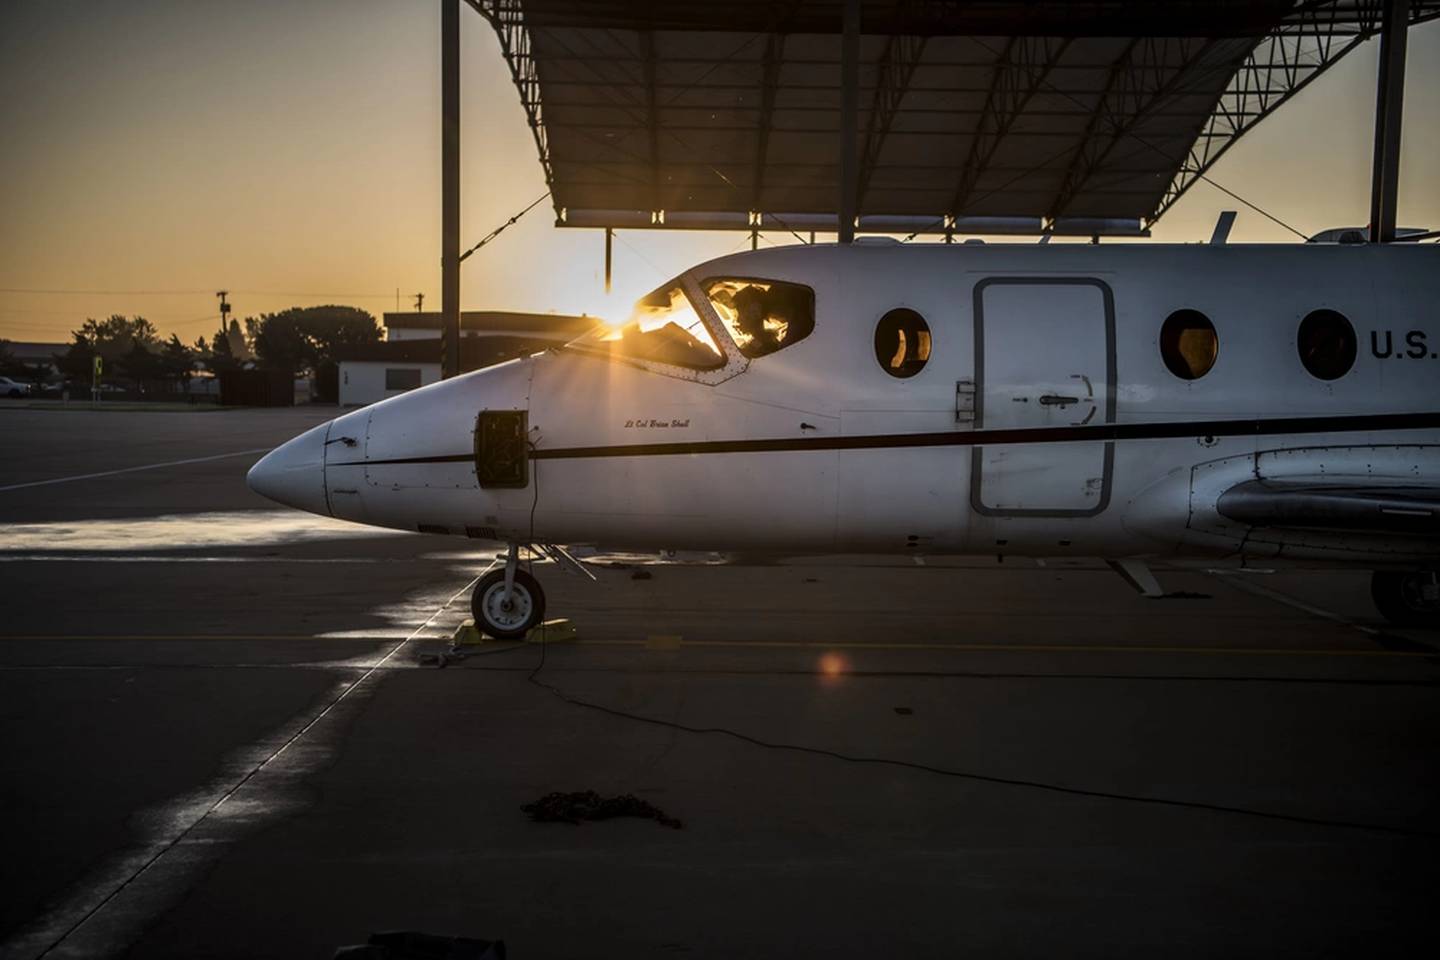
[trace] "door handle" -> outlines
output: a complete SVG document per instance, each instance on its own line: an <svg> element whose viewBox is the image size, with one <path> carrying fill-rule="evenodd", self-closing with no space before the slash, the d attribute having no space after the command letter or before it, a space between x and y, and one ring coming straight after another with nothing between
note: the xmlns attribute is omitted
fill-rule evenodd
<svg viewBox="0 0 1440 960"><path fill-rule="evenodd" d="M1063 408L1068 405L1078 403L1080 398L1072 396L1066 396L1050 394L1046 394L1039 397L1039 403L1048 406L1059 406Z"/></svg>

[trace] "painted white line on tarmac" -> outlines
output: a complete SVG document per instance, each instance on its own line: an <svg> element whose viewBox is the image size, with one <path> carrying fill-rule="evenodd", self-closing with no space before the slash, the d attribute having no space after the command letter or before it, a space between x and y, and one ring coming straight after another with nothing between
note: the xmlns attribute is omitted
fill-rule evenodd
<svg viewBox="0 0 1440 960"><path fill-rule="evenodd" d="M74 887L69 899L34 920L0 944L0 958L88 957L114 954L131 945L156 914L171 907L187 885L245 831L225 839L196 842L213 851L212 856L166 856L184 845L187 838L285 755L372 677L383 677L391 660L409 643L418 638L495 564L489 567L448 598L408 635L391 643L384 655L374 660L373 654L352 665L365 671L354 680L339 680L321 709L292 718L282 733L247 748L233 783L192 791L146 812L145 822L162 825L161 829L134 848L108 861ZM316 747L297 763L296 776L304 777L332 754L328 748ZM266 805L258 798L247 801L251 806L237 816L249 817L248 830L266 819ZM136 883L145 875L169 867L167 878ZM270 817L289 808L278 798L269 812Z"/></svg>
<svg viewBox="0 0 1440 960"><path fill-rule="evenodd" d="M0 553L0 562L74 562L97 563L242 563L295 564L371 564L389 562L378 558L309 558L250 556L179 556L80 554L71 555L51 554L14 554Z"/></svg>
<svg viewBox="0 0 1440 960"><path fill-rule="evenodd" d="M1226 571L1210 571L1213 575L1237 588L1254 595L1266 598L1316 616L1354 629L1373 637L1382 635L1384 631L1357 622L1349 618L1239 577L1233 576Z"/></svg>
<svg viewBox="0 0 1440 960"><path fill-rule="evenodd" d="M113 476L128 473L201 463L235 457L269 452L269 448L257 448L204 457L187 459L123 468L115 470L0 486L0 492Z"/></svg>

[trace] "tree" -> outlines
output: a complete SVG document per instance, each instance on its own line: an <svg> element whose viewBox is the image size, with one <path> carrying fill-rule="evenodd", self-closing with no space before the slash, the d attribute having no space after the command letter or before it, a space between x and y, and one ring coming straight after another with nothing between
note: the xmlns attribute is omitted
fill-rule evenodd
<svg viewBox="0 0 1440 960"><path fill-rule="evenodd" d="M116 360L130 353L136 343L148 350L159 348L161 343L158 332L153 324L142 317L127 318L122 315L113 315L103 321L87 319L76 334L88 340L93 350L109 361Z"/></svg>
<svg viewBox="0 0 1440 960"><path fill-rule="evenodd" d="M81 332L77 331L72 334L72 342L65 354L55 354L53 358L56 367L66 378L89 383L92 375L93 360L97 353L94 343Z"/></svg>
<svg viewBox="0 0 1440 960"><path fill-rule="evenodd" d="M98 355L103 359L107 370L117 368L124 369L137 348L145 352L158 351L161 345L157 330L151 322L139 316L129 318L117 314L103 320L87 319L80 328L72 333L73 341L65 354L54 357L56 367L67 377L88 382L92 375L93 358ZM143 366L144 360L135 359Z"/></svg>
<svg viewBox="0 0 1440 960"><path fill-rule="evenodd" d="M198 354L183 345L176 335L162 342L154 325L142 317L127 318L121 315L113 315L104 320L87 319L81 328L72 333L72 342L64 355L54 355L55 366L68 378L88 383L93 375L93 359L98 356L103 360L106 375L122 375L138 382L152 381L188 381ZM203 346L203 338L196 346Z"/></svg>
<svg viewBox="0 0 1440 960"><path fill-rule="evenodd" d="M214 374L240 369L244 355L237 355L233 345L238 338L243 346L243 338L240 338L238 325L232 318L229 329L222 323L212 338L210 351L205 357L207 366Z"/></svg>
<svg viewBox="0 0 1440 960"><path fill-rule="evenodd" d="M21 375L21 363L13 354L8 340L0 339L0 376L15 377Z"/></svg>
<svg viewBox="0 0 1440 960"><path fill-rule="evenodd" d="M188 385L196 360L196 353L186 346L173 333L160 352L162 379L176 381Z"/></svg>
<svg viewBox="0 0 1440 960"><path fill-rule="evenodd" d="M120 372L138 383L164 379L164 365L159 350L151 351L138 339L133 340L131 349L119 361Z"/></svg>
<svg viewBox="0 0 1440 960"><path fill-rule="evenodd" d="M381 330L374 317L367 312L353 307L330 305L310 308L293 308L274 314L263 315L253 327L254 349L262 366L295 372L310 371L316 376L317 392L321 399L335 399L337 384L335 356L345 348L381 340Z"/></svg>

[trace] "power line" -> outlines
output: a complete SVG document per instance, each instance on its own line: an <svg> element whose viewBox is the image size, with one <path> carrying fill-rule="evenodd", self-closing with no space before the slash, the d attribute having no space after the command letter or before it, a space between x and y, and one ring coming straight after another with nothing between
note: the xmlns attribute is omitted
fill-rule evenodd
<svg viewBox="0 0 1440 960"><path fill-rule="evenodd" d="M45 288L0 288L0 293L9 294L93 296L214 296L214 290L133 290L111 289ZM393 293L308 292L243 289L230 289L231 294L254 296L284 296L309 298L392 299Z"/></svg>
<svg viewBox="0 0 1440 960"><path fill-rule="evenodd" d="M663 278L668 276L666 272L660 268L643 253L640 250L629 243L617 231L613 238L629 249L653 270Z"/></svg>

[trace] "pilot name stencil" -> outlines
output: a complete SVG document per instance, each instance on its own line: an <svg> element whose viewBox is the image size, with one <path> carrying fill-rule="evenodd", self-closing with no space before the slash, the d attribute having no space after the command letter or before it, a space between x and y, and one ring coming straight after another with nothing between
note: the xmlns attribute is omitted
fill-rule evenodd
<svg viewBox="0 0 1440 960"><path fill-rule="evenodd" d="M668 429L672 428L681 429L690 427L690 419L671 419L639 418L627 420L624 425L624 429Z"/></svg>

